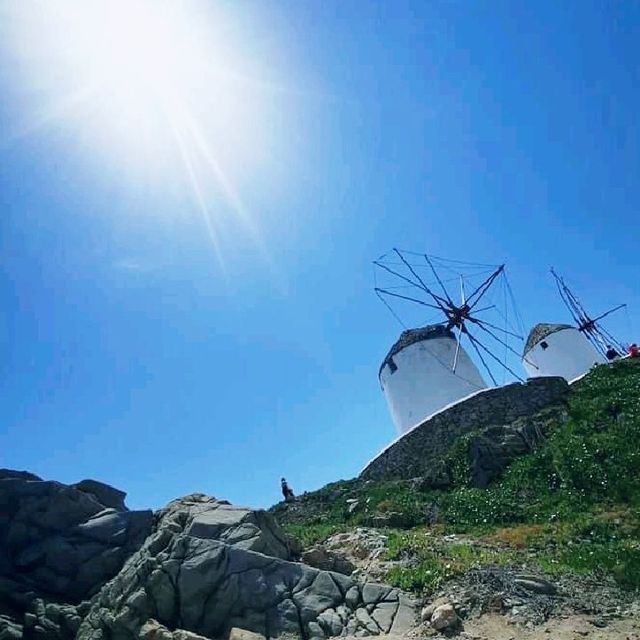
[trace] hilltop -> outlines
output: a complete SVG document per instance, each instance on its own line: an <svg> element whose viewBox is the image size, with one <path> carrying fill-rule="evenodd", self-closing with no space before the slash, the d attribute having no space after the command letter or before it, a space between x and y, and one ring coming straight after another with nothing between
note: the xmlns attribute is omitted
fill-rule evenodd
<svg viewBox="0 0 640 640"><path fill-rule="evenodd" d="M598 367L571 387L556 379L487 391L422 426L432 434L420 442L438 443L424 452L396 443L358 478L337 482L266 511L241 508L202 494L183 496L157 512L128 510L124 492L92 479L67 485L23 471L0 470L0 640L218 640L315 639L380 635L393 639L456 634L463 638L512 639L517 624L519 637L575 640L575 635L638 640L640 572L640 365L629 361ZM509 423L493 424L499 416Z"/></svg>
<svg viewBox="0 0 640 640"><path fill-rule="evenodd" d="M463 591L469 601L459 605L465 614L495 611L508 614L510 620L540 623L572 604L574 612L596 613L601 624L606 613L620 615L635 601L640 584L640 366L637 361L628 360L597 367L571 387L566 397L509 425L487 425L458 437L443 457L417 478L375 481L362 477L334 483L271 509L275 517L312 557L342 553L360 570L432 601ZM481 488L473 468L479 451L489 437L527 433L535 433L517 455L497 465L500 471ZM531 603L516 585L534 574L543 602Z"/></svg>

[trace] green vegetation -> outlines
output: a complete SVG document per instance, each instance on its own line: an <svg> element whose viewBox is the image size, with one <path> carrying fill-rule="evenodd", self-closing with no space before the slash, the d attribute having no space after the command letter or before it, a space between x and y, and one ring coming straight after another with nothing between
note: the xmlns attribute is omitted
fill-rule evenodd
<svg viewBox="0 0 640 640"><path fill-rule="evenodd" d="M390 583L403 589L426 593L434 591L446 580L466 572L471 569L489 565L503 565L514 563L517 553L489 547L484 548L461 543L451 544L439 544L430 529L419 528L409 532L391 532L389 538L388 559L393 560L407 559L411 561L411 566L393 568L386 577Z"/></svg>
<svg viewBox="0 0 640 640"><path fill-rule="evenodd" d="M343 532L347 530L347 525L329 524L314 524L310 525L292 524L284 527L287 534L299 540L305 548L309 547L322 542L334 534Z"/></svg>
<svg viewBox="0 0 640 640"><path fill-rule="evenodd" d="M624 361L613 365L597 367L575 386L568 406L568 420L551 428L545 441L531 454L516 460L499 480L486 489L470 488L469 444L471 435L465 435L454 444L445 463L453 486L448 490L424 490L414 483L406 481L373 483L354 480L333 484L307 497L297 515L298 535L306 539L319 538L318 525L347 527L361 525L415 527L434 521L449 531L472 534L502 545L504 557L513 562L527 550L535 550L540 565L546 570L611 575L624 587L640 589L640 366L634 361ZM390 554L394 557L413 557L411 567L393 570L388 578L399 586L420 590L431 590L446 579L477 564L503 563L500 556L431 545L429 529L419 528L391 539ZM285 522L289 514L280 512Z"/></svg>

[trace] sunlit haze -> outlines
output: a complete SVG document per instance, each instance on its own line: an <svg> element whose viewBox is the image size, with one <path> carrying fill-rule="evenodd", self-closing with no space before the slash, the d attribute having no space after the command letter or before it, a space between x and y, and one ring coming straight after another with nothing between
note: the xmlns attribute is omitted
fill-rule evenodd
<svg viewBox="0 0 640 640"><path fill-rule="evenodd" d="M100 162L116 162L134 177L153 178L158 189L178 175L183 178L215 246L217 241L211 202L221 197L241 222L256 234L255 224L244 205L235 183L238 167L247 172L264 153L266 117L274 99L269 74L257 59L248 60L244 53L251 47L234 33L229 11L219 4L198 1L130 0L47 0L3 5L4 22L20 72L20 88L25 96L18 135L30 135L40 128L62 127L69 137L69 148L78 140L91 147L93 156Z"/></svg>
<svg viewBox="0 0 640 640"><path fill-rule="evenodd" d="M640 2L470 0L0 0L0 376L0 466L22 469L66 483L94 477L128 492L128 506L159 508L177 496L199 491L240 504L268 506L281 498L280 477L286 477L296 495L356 474L397 436L377 373L403 329L442 320L442 308L414 304L407 281L392 284L375 275L373 261L397 248L420 261L419 277L435 281L424 253L453 263L505 264L506 284L495 283L476 310L490 329L518 326L493 354L507 362L510 372L480 348L464 347L488 385L527 376L520 358L525 336L537 323L574 323L548 270L553 265L593 318L625 302L627 306L603 318L607 329L623 343L640 341L638 275L640 8ZM454 267L441 274L455 301L467 299L489 274L462 284ZM386 289L391 313L373 289Z"/></svg>

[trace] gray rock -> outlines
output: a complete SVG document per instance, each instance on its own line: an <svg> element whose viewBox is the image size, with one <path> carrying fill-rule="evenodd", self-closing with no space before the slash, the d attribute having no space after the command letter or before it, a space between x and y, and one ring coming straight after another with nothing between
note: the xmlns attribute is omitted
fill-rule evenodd
<svg viewBox="0 0 640 640"><path fill-rule="evenodd" d="M77 604L97 591L120 570L126 558L139 548L151 531L153 516L151 512L119 512L99 500L105 496L108 502L125 494L102 483L89 482L94 493L61 483L42 480L33 474L4 470L0 472L0 575L12 586L6 589L11 595L4 595L5 587L0 583L0 599L7 598L19 621L39 595ZM48 613L44 619L40 617L34 625L50 636L65 635L65 624L54 621ZM87 483L79 483L87 490Z"/></svg>
<svg viewBox="0 0 640 640"><path fill-rule="evenodd" d="M431 617L430 623L433 628L439 631L448 628L456 626L458 622L458 617L452 604L443 604L435 609Z"/></svg>
<svg viewBox="0 0 640 640"><path fill-rule="evenodd" d="M432 616L436 608L446 604L450 604L449 599L445 597L441 597L430 603L424 606L421 612L421 620L424 622L430 622Z"/></svg>
<svg viewBox="0 0 640 640"><path fill-rule="evenodd" d="M471 485L480 488L484 488L501 476L504 469L516 458L532 451L544 440L551 426L556 425L566 417L563 407L556 407L550 410L543 410L534 415L521 418L508 425L490 426L481 431L478 435L471 438L469 445L469 457L471 468Z"/></svg>
<svg viewBox="0 0 640 640"><path fill-rule="evenodd" d="M209 509L201 511L194 516L187 530L187 534L198 538L221 540L231 545L285 559L289 559L289 550L286 537L276 526L271 516L263 511L254 511L225 504L213 503Z"/></svg>
<svg viewBox="0 0 640 640"><path fill-rule="evenodd" d="M514 583L518 586L532 592L548 595L554 595L558 592L556 586L547 580L537 576L519 574L514 579Z"/></svg>
<svg viewBox="0 0 640 640"><path fill-rule="evenodd" d="M414 604L402 599L399 590L380 585L359 584L347 576L310 567L248 548L247 542L264 536L276 540L285 540L276 523L254 512L233 508L201 495L193 495L172 503L158 515L156 532L127 563L124 568L97 596L79 630L77 640L98 640L105 637L126 638L137 635L151 617L168 629L179 629L208 638L226 638L233 627L270 637L290 634L296 637L321 638L351 631L364 635L386 632L398 623L399 628L415 617ZM275 554L283 550L275 544Z"/></svg>
<svg viewBox="0 0 640 640"><path fill-rule="evenodd" d="M346 575L351 575L356 568L356 566L341 554L335 552L327 549L323 545L319 545L307 550L301 554L300 559L303 563L316 568L328 571L332 571Z"/></svg>
<svg viewBox="0 0 640 640"><path fill-rule="evenodd" d="M126 511L128 510L125 504L126 493L107 484L94 480L86 479L71 486L78 490L91 495L101 504L108 508L112 508L118 511Z"/></svg>
<svg viewBox="0 0 640 640"><path fill-rule="evenodd" d="M419 491L427 491L433 489L442 489L450 487L452 483L452 480L446 465L443 460L435 462L430 468L425 469L423 476L415 480L414 484L414 488Z"/></svg>
<svg viewBox="0 0 640 640"><path fill-rule="evenodd" d="M229 634L228 640L264 640L264 636L244 629L240 629L236 627L233 627Z"/></svg>

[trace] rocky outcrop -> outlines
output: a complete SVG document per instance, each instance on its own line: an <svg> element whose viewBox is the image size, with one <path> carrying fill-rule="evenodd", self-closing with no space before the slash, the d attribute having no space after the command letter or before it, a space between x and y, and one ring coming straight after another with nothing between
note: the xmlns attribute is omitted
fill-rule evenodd
<svg viewBox="0 0 640 640"><path fill-rule="evenodd" d="M327 549L324 545L316 545L302 552L300 559L303 563L316 568L328 571L332 571L346 575L351 575L356 569L356 565L346 558L345 555L339 552Z"/></svg>
<svg viewBox="0 0 640 640"><path fill-rule="evenodd" d="M525 384L516 383L486 390L454 405L434 415L399 438L367 465L360 475L361 480L408 480L429 475L434 466L440 464L456 440L462 435L494 425L508 425L520 418L528 417L552 405L562 406L570 394L570 387L564 379L559 377L530 378Z"/></svg>
<svg viewBox="0 0 640 640"><path fill-rule="evenodd" d="M470 439L468 450L471 469L471 485L480 488L486 488L491 482L500 477L504 469L516 458L533 451L546 436L552 426L560 424L567 419L566 411L562 406L540 412L532 416L520 419L509 425L493 426L486 428Z"/></svg>
<svg viewBox="0 0 640 640"><path fill-rule="evenodd" d="M128 557L140 547L151 531L153 520L152 511L124 511L109 507L100 502L96 493L88 493L76 487L43 480L32 474L2 470L0 474L0 575L4 579L0 584L0 599L22 593L33 593L44 597L58 599L73 604L89 597L118 572ZM103 496L118 491L100 483L95 483Z"/></svg>
<svg viewBox="0 0 640 640"><path fill-rule="evenodd" d="M152 530L153 516L152 511L128 511L124 503L125 493L92 479L68 486L58 482L45 481L30 472L1 469L0 474L0 639L34 638L68 640L75 637L89 605L79 603L93 595L121 569L126 559L141 546Z"/></svg>
<svg viewBox="0 0 640 640"><path fill-rule="evenodd" d="M396 589L378 584L359 584L347 576L317 569L287 560L286 540L269 514L240 509L197 493L172 503L159 514L156 531L129 560L118 576L105 586L96 598L78 633L79 640L98 640L102 638L136 638L153 621L173 634L178 630L210 638L228 638L233 628L273 638L286 634L305 639L351 634L376 635L408 629L414 622L414 603Z"/></svg>
<svg viewBox="0 0 640 640"><path fill-rule="evenodd" d="M6 583L0 583L0 600L7 591L31 593L73 604L91 596L119 571L126 559L140 547L151 531L153 518L151 511L123 511L107 506L98 500L98 495L56 482L43 480L32 474L2 470L0 474L0 575ZM116 490L101 483L94 483L100 486L99 493L115 495Z"/></svg>
<svg viewBox="0 0 640 640"><path fill-rule="evenodd" d="M92 496L99 502L106 507L115 509L117 511L126 511L128 510L125 504L126 493L99 481L87 479L70 486Z"/></svg>

